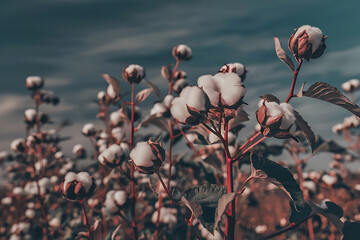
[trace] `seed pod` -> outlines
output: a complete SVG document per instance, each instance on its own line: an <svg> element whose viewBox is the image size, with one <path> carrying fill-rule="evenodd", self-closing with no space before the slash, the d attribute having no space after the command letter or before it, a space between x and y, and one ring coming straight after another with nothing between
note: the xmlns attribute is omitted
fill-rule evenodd
<svg viewBox="0 0 360 240"><path fill-rule="evenodd" d="M44 80L39 76L30 76L26 78L26 87L30 90L37 90L41 88L42 88L43 84L44 84Z"/></svg>
<svg viewBox="0 0 360 240"><path fill-rule="evenodd" d="M145 72L143 67L139 65L133 64L132 64L128 66L123 70L123 77L127 82L131 84L134 83L138 84L141 80L145 78Z"/></svg>
<svg viewBox="0 0 360 240"><path fill-rule="evenodd" d="M192 52L191 48L186 45L182 44L175 46L172 51L172 54L175 59L179 61L186 60L190 60L192 57Z"/></svg>
<svg viewBox="0 0 360 240"><path fill-rule="evenodd" d="M63 182L62 182L60 187L61 187L62 194L69 200L74 200L81 201L85 198L87 198L91 197L95 190L96 185L94 179L86 172L80 172L76 174L76 173L72 172L68 172L65 177Z"/></svg>

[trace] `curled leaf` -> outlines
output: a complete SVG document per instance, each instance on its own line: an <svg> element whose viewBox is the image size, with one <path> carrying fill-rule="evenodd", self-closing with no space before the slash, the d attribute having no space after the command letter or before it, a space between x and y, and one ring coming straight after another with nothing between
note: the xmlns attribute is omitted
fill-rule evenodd
<svg viewBox="0 0 360 240"><path fill-rule="evenodd" d="M336 88L326 83L322 82L317 82L312 85L311 85L307 91L303 92L303 96L309 97L329 102L330 103L337 105L346 109L355 115L359 117L360 117L360 107L352 102L345 96Z"/></svg>
<svg viewBox="0 0 360 240"><path fill-rule="evenodd" d="M286 168L275 162L265 158L261 156L252 155L250 159L251 163L251 170L252 168L251 176L255 178L262 178L274 184L286 194L293 203L296 210L301 211L305 206L305 201L301 190L298 184L295 180L291 172Z"/></svg>
<svg viewBox="0 0 360 240"><path fill-rule="evenodd" d="M302 131L310 144L312 151L313 152L314 152L315 140L315 136L311 128L308 124L297 111L294 110L294 114L296 119L295 122L297 125Z"/></svg>
<svg viewBox="0 0 360 240"><path fill-rule="evenodd" d="M285 63L292 71L295 71L294 65L291 59L285 52L282 48L279 39L276 37L274 37L275 47L276 53L279 59Z"/></svg>
<svg viewBox="0 0 360 240"><path fill-rule="evenodd" d="M148 89L145 89L137 93L136 98L136 104L139 103L143 102L148 97L152 91L152 89L150 88L146 88Z"/></svg>

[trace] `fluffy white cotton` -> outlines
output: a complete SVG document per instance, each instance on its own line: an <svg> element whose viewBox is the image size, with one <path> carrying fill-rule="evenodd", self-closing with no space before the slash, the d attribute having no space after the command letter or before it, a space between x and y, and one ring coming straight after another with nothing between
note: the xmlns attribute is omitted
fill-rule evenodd
<svg viewBox="0 0 360 240"><path fill-rule="evenodd" d="M59 218L55 217L56 218L52 218L49 222L49 226L53 227L54 228L60 228L61 224L61 222Z"/></svg>
<svg viewBox="0 0 360 240"><path fill-rule="evenodd" d="M82 133L85 135L90 135L94 133L95 133L96 130L94 124L90 123L88 123L84 125L82 129Z"/></svg>
<svg viewBox="0 0 360 240"><path fill-rule="evenodd" d="M123 140L121 139L125 138L126 132L124 129L125 128L117 127L115 129L114 127L111 131L112 136L118 141Z"/></svg>
<svg viewBox="0 0 360 240"><path fill-rule="evenodd" d="M136 64L132 64L128 66L125 70L129 75L135 71L137 72L137 76L140 77L144 77L144 68L141 66Z"/></svg>
<svg viewBox="0 0 360 240"><path fill-rule="evenodd" d="M1 199L1 204L6 205L11 205L12 201L12 198L8 197L5 197Z"/></svg>
<svg viewBox="0 0 360 240"><path fill-rule="evenodd" d="M19 138L17 139L16 139L12 141L10 146L13 151L18 152L18 147L23 144L24 144L24 140L23 138Z"/></svg>
<svg viewBox="0 0 360 240"><path fill-rule="evenodd" d="M358 127L360 123L359 118L354 115L352 115L352 116L344 118L343 125L342 123L343 128L347 128L356 127L354 128Z"/></svg>
<svg viewBox="0 0 360 240"><path fill-rule="evenodd" d="M161 103L155 103L152 108L150 112L150 115L155 115L159 117L161 116L168 110L164 104L160 102Z"/></svg>
<svg viewBox="0 0 360 240"><path fill-rule="evenodd" d="M88 172L79 172L76 176L76 180L82 183L87 193L89 191L91 187L93 182Z"/></svg>
<svg viewBox="0 0 360 240"><path fill-rule="evenodd" d="M16 195L21 196L25 194L24 189L21 187L15 187L13 190L13 194Z"/></svg>
<svg viewBox="0 0 360 240"><path fill-rule="evenodd" d="M232 72L238 74L240 76L242 76L244 74L245 70L245 68L243 64L239 63L229 63L221 67L220 71L222 72L226 72L230 73Z"/></svg>
<svg viewBox="0 0 360 240"><path fill-rule="evenodd" d="M99 91L97 95L98 100L101 101L105 98L106 94L105 91Z"/></svg>
<svg viewBox="0 0 360 240"><path fill-rule="evenodd" d="M262 234L266 232L268 228L267 227L266 225L259 225L255 227L255 232L259 234Z"/></svg>
<svg viewBox="0 0 360 240"><path fill-rule="evenodd" d="M343 124L339 124L341 123L334 125L332 128L332 132L335 134L340 134L343 129Z"/></svg>
<svg viewBox="0 0 360 240"><path fill-rule="evenodd" d="M117 96L117 94L112 85L109 85L107 89L107 95L108 95L110 99L115 99Z"/></svg>
<svg viewBox="0 0 360 240"><path fill-rule="evenodd" d="M275 102L268 102L266 101L265 103L267 115L271 117L278 117L282 115L283 115L281 124L280 129L286 130L287 129L291 126L292 126L289 131L290 133L294 133L296 129L295 121L296 119L294 113L294 111L291 105L287 103L281 103L280 105Z"/></svg>
<svg viewBox="0 0 360 240"><path fill-rule="evenodd" d="M117 205L121 206L124 205L127 199L127 195L125 191L119 190L120 191L116 191L113 197L114 197L114 199L117 204Z"/></svg>
<svg viewBox="0 0 360 240"><path fill-rule="evenodd" d="M43 83L43 79L39 76L30 76L26 78L26 86L30 88L34 87L38 87L42 85Z"/></svg>
<svg viewBox="0 0 360 240"><path fill-rule="evenodd" d="M25 212L25 216L29 219L33 219L35 217L36 213L34 209L27 209Z"/></svg>
<svg viewBox="0 0 360 240"><path fill-rule="evenodd" d="M177 50L181 55L185 55L186 53L187 57L191 57L192 56L192 52L191 48L186 45L182 44L180 44L179 46L178 44Z"/></svg>
<svg viewBox="0 0 360 240"><path fill-rule="evenodd" d="M172 105L170 110L173 117L179 121L184 123L189 116L190 118L190 113L188 112L187 107L188 106L195 109L199 111L205 111L206 109L206 101L204 92L199 88L197 87L189 87L191 86L184 88L181 92L179 97L174 98L173 102L172 100Z"/></svg>
<svg viewBox="0 0 360 240"><path fill-rule="evenodd" d="M190 84L188 80L184 79L181 79L177 80L173 86L173 88L176 93L180 93L185 87L189 86L189 84Z"/></svg>
<svg viewBox="0 0 360 240"><path fill-rule="evenodd" d="M329 185L332 185L336 183L337 181L337 177L335 176L333 176L326 174L324 175L323 175L321 179L322 179L322 181Z"/></svg>
<svg viewBox="0 0 360 240"><path fill-rule="evenodd" d="M209 98L211 105L218 106L220 93L225 105L231 106L237 103L245 94L246 90L242 83L240 78L237 74L233 73L219 73L213 76L211 75L207 75L201 76L198 80L198 86L206 93Z"/></svg>
<svg viewBox="0 0 360 240"><path fill-rule="evenodd" d="M346 92L350 92L351 90L351 86L350 82L346 81L348 82L344 82L341 86L342 89Z"/></svg>
<svg viewBox="0 0 360 240"><path fill-rule="evenodd" d="M156 159L155 155L154 155L150 146L148 142L138 142L135 147L130 153L130 157L134 162L136 166L146 167L150 167L153 166L153 162L152 160Z"/></svg>
<svg viewBox="0 0 360 240"><path fill-rule="evenodd" d="M63 186L63 191L66 192L66 190L68 183L69 183L76 180L76 173L72 172L68 172L65 176Z"/></svg>
<svg viewBox="0 0 360 240"><path fill-rule="evenodd" d="M305 30L306 30L306 32L309 37L309 41L312 45L312 53L313 53L317 50L320 45L322 41L323 35L322 31L318 28L316 27L312 27L309 25L302 25L297 31L294 36L294 38L297 38L300 33Z"/></svg>
<svg viewBox="0 0 360 240"><path fill-rule="evenodd" d="M24 115L26 120L30 122L36 121L35 120L36 116L36 112L35 109L27 109L26 111L25 109Z"/></svg>
<svg viewBox="0 0 360 240"><path fill-rule="evenodd" d="M163 207L160 209L160 213L159 222L166 224L167 224L171 227L170 228L177 224L177 209L173 208L169 208ZM155 210L151 218L153 223L156 224L158 217L158 210Z"/></svg>
<svg viewBox="0 0 360 240"><path fill-rule="evenodd" d="M314 193L316 192L316 184L312 181L304 181L303 184L304 187Z"/></svg>
<svg viewBox="0 0 360 240"><path fill-rule="evenodd" d="M75 156L79 151L82 151L84 149L82 145L80 144L76 144L73 148L72 152Z"/></svg>
<svg viewBox="0 0 360 240"><path fill-rule="evenodd" d="M164 98L163 102L164 106L169 109L173 100L174 100L174 96L172 95L168 95Z"/></svg>

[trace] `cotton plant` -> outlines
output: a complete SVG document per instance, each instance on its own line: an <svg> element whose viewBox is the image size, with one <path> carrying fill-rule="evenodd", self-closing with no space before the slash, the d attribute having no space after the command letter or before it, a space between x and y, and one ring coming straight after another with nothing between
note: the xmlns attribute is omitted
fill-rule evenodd
<svg viewBox="0 0 360 240"><path fill-rule="evenodd" d="M251 75L244 64L239 62L229 62L201 76L188 75L182 68L181 63L192 60L193 52L189 46L180 44L173 47L174 64L164 65L159 73L168 87L163 94L147 75L144 66L135 63L124 66L120 74L121 82L114 76L103 74L104 86L94 97L98 108L96 116L103 124L85 123L77 132L89 141L91 148L87 150L86 145L74 144L71 157L67 156L59 144L67 138L60 135L60 130L68 123L62 122L59 126L44 131L44 127L55 120L39 110L42 104L59 105L59 98L51 91L43 89L45 81L42 77L30 76L25 80L35 104L25 110L26 137L15 139L11 144L12 154L0 153L0 162L16 161L6 169L13 183L9 184L9 195L1 198L2 210L12 218L3 232L6 237L15 239L25 236L48 239L69 237L91 239L123 238L136 239L159 239L177 236L184 239L235 239L240 230L242 237L251 239L275 237L297 227L303 222L307 222L307 230L301 236L305 238L316 239L312 218L316 219L320 213L335 221L335 227L349 237L348 227L343 227L342 208L328 200L319 205L313 203L324 199L324 189L334 189L342 184L342 178L349 178L344 162L356 159L355 148L344 149L332 142L316 137L309 125L290 101L300 101L305 97L323 100L343 107L354 114L332 129L336 133L350 133L356 135L360 108L348 99L337 89L326 83L318 82L307 88L303 85L296 95L298 76L305 59L310 63L325 53L327 38L319 28L305 25L298 28L289 38L288 47L297 62L297 68L282 48L279 40L274 37L277 56L294 72L288 96L283 100L271 94L263 93L256 112L251 114L245 112L247 102L247 81L251 82ZM256 200L259 208L264 202L260 200L278 189L290 198L290 214L281 207L282 217L276 220L282 228L277 231L262 219L258 221L244 221L249 215L249 205ZM323 173L303 171L311 155L323 151L334 152L330 170ZM248 137L241 131L249 117L256 116L257 124ZM342 90L349 96L358 89L358 81L350 80L342 85ZM275 156L284 156L294 160L293 165L269 159ZM144 104L150 95L157 98L153 104ZM18 214L14 206L25 206L23 214ZM277 138L277 144L266 143L268 138ZM251 181L261 178L274 184ZM41 236L34 236L35 229L40 229ZM245 164L250 164L250 171L241 167ZM151 106L149 111L144 111L144 106ZM155 126L161 130L155 134Z"/></svg>

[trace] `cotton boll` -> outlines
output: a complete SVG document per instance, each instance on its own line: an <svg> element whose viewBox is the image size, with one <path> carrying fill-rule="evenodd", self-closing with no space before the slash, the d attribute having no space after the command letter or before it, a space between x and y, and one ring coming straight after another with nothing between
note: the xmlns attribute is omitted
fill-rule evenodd
<svg viewBox="0 0 360 240"><path fill-rule="evenodd" d="M358 89L360 85L360 81L357 79L352 79L348 81L351 85L354 90Z"/></svg>
<svg viewBox="0 0 360 240"><path fill-rule="evenodd" d="M5 205L6 206L13 204L12 203L12 198L8 197L5 197L1 199L1 204Z"/></svg>
<svg viewBox="0 0 360 240"><path fill-rule="evenodd" d="M304 181L303 184L304 187L314 193L316 193L316 184L312 181Z"/></svg>
<svg viewBox="0 0 360 240"><path fill-rule="evenodd" d="M267 102L266 100L265 104L266 108L266 112L268 116L273 117L277 117L283 114L283 112L280 106L275 102Z"/></svg>
<svg viewBox="0 0 360 240"><path fill-rule="evenodd" d="M199 77L197 83L199 87L203 89L203 90L207 95L210 101L211 105L216 106L218 105L219 101L219 97L220 89L217 85L215 78L211 75L204 75Z"/></svg>
<svg viewBox="0 0 360 240"><path fill-rule="evenodd" d="M90 123L88 123L84 125L82 129L82 134L86 136L92 136L96 134L96 130L94 124Z"/></svg>
<svg viewBox="0 0 360 240"><path fill-rule="evenodd" d="M103 91L99 91L97 95L97 97L100 102L104 102L106 98L106 93Z"/></svg>
<svg viewBox="0 0 360 240"><path fill-rule="evenodd" d="M236 104L240 99L244 97L246 90L243 85L240 78L237 74L233 73L219 73L215 75L214 76L214 77L220 89L221 96L227 106L232 106Z"/></svg>
<svg viewBox="0 0 360 240"><path fill-rule="evenodd" d="M264 234L267 230L268 229L266 225L258 225L257 227L256 225L255 232L258 234Z"/></svg>
<svg viewBox="0 0 360 240"><path fill-rule="evenodd" d="M23 152L25 149L25 142L23 138L19 138L12 141L10 146L13 151L16 152Z"/></svg>
<svg viewBox="0 0 360 240"><path fill-rule="evenodd" d="M112 85L109 85L107 89L107 96L112 100L116 99L118 95L118 94L115 90Z"/></svg>
<svg viewBox="0 0 360 240"><path fill-rule="evenodd" d="M171 104L174 99L174 96L172 95L168 95L164 98L163 102L164 106L168 109L170 108Z"/></svg>
<svg viewBox="0 0 360 240"><path fill-rule="evenodd" d="M172 53L173 57L179 61L184 60L190 60L192 57L192 52L191 48L186 45L182 44L181 44L174 47Z"/></svg>
<svg viewBox="0 0 360 240"><path fill-rule="evenodd" d="M328 185L332 185L336 183L337 181L337 177L335 176L333 176L326 174L324 175L323 175L321 179L322 179L322 181Z"/></svg>
<svg viewBox="0 0 360 240"><path fill-rule="evenodd" d="M171 208L162 207L160 210L160 213L159 222L166 224L168 224L170 228L171 228L177 224L177 219L176 215L177 213L177 209ZM158 210L155 210L151 218L153 223L156 223L158 218Z"/></svg>
<svg viewBox="0 0 360 240"><path fill-rule="evenodd" d="M343 125L339 123L339 124L334 125L332 128L332 132L335 134L339 135L343 129Z"/></svg>
<svg viewBox="0 0 360 240"><path fill-rule="evenodd" d="M35 123L36 119L36 113L35 109L28 109L24 112L25 120L26 122L30 124L31 124Z"/></svg>
<svg viewBox="0 0 360 240"><path fill-rule="evenodd" d="M34 218L36 214L35 210L31 209L27 209L25 212L25 216L29 219L34 219Z"/></svg>
<svg viewBox="0 0 360 240"><path fill-rule="evenodd" d="M25 195L25 192L23 188L21 187L15 187L13 190L13 194L18 196L22 196Z"/></svg>
<svg viewBox="0 0 360 240"><path fill-rule="evenodd" d="M111 113L110 116L110 121L112 125L113 126L117 126L123 122L123 117L122 119L121 114L119 111L115 111Z"/></svg>
<svg viewBox="0 0 360 240"><path fill-rule="evenodd" d="M205 105L205 96L203 92L200 88L196 87L191 87L188 92L186 103L189 107L193 108L199 111L204 111L206 110Z"/></svg>
<svg viewBox="0 0 360 240"><path fill-rule="evenodd" d="M90 189L93 183L91 178L88 172L79 172L76 176L76 180L80 182L84 185L84 186L87 193Z"/></svg>
<svg viewBox="0 0 360 240"><path fill-rule="evenodd" d="M124 205L127 199L127 195L125 191L119 190L121 191L116 191L114 195L114 199L117 205L121 206Z"/></svg>
<svg viewBox="0 0 360 240"><path fill-rule="evenodd" d="M185 79L180 79L176 81L173 86L173 90L177 93L180 94L184 88L190 85L189 81Z"/></svg>
<svg viewBox="0 0 360 240"><path fill-rule="evenodd" d="M49 226L53 227L54 228L60 228L61 224L61 222L59 218L55 217L56 218L52 218L49 222Z"/></svg>
<svg viewBox="0 0 360 240"><path fill-rule="evenodd" d="M178 97L176 98L175 98L172 104L170 111L173 117L180 122L185 123L187 118L191 116L186 107L185 100L182 99Z"/></svg>
<svg viewBox="0 0 360 240"><path fill-rule="evenodd" d="M30 76L26 78L26 87L31 90L35 90L41 88L43 86L44 82L44 80L39 76Z"/></svg>
<svg viewBox="0 0 360 240"><path fill-rule="evenodd" d="M72 172L68 172L65 176L63 186L64 193L66 190L68 182L69 183L76 180L76 173Z"/></svg>
<svg viewBox="0 0 360 240"><path fill-rule="evenodd" d="M347 82L344 82L341 86L342 89L346 92L351 92L351 84L348 80Z"/></svg>
<svg viewBox="0 0 360 240"><path fill-rule="evenodd" d="M115 127L117 128L113 128L111 132L112 136L118 141L120 141L125 138L126 133L124 129L120 127Z"/></svg>
<svg viewBox="0 0 360 240"><path fill-rule="evenodd" d="M297 38L299 34L305 30L309 37L309 41L312 45L312 53L313 53L317 50L321 43L323 37L323 33L322 32L319 28L315 27L311 27L310 25L304 25L300 27L295 34L294 38Z"/></svg>
<svg viewBox="0 0 360 240"><path fill-rule="evenodd" d="M155 103L150 112L150 115L155 115L159 117L160 117L168 110L166 106L162 103Z"/></svg>
<svg viewBox="0 0 360 240"><path fill-rule="evenodd" d="M150 146L147 142L138 142L135 147L130 153L130 157L134 162L136 165L145 167L149 167L153 166L153 164L152 160L156 158L152 151L151 147Z"/></svg>

